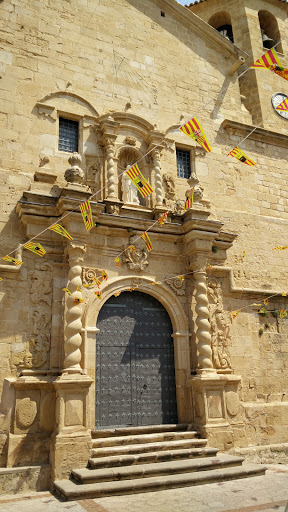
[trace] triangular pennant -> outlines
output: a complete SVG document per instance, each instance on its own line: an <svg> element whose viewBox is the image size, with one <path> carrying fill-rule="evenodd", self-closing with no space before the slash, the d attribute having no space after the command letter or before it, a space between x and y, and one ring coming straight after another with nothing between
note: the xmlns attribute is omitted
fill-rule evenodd
<svg viewBox="0 0 288 512"><path fill-rule="evenodd" d="M148 234L145 231L141 236L141 238L145 241L146 247L148 251L152 250L153 246L152 247L151 241Z"/></svg>
<svg viewBox="0 0 288 512"><path fill-rule="evenodd" d="M281 319L287 317L287 312L284 308L284 310L280 310L280 317Z"/></svg>
<svg viewBox="0 0 288 512"><path fill-rule="evenodd" d="M118 267L122 266L120 264L120 259L118 258L116 258L112 261L115 262L116 266Z"/></svg>
<svg viewBox="0 0 288 512"><path fill-rule="evenodd" d="M44 248L42 247L40 243L28 242L25 245L24 243L24 248L25 248L38 255L42 257L46 254L46 252Z"/></svg>
<svg viewBox="0 0 288 512"><path fill-rule="evenodd" d="M193 117L186 123L182 126L181 125L180 130L198 143L208 152L212 152L212 149L199 122L196 117Z"/></svg>
<svg viewBox="0 0 288 512"><path fill-rule="evenodd" d="M241 151L237 145L228 155L229 157L229 155L233 157L246 164L246 165L253 166L257 164L254 161L247 157L247 156L242 150Z"/></svg>
<svg viewBox="0 0 288 512"><path fill-rule="evenodd" d="M268 305L269 303L269 301L266 297L263 302L264 302L264 305Z"/></svg>
<svg viewBox="0 0 288 512"><path fill-rule="evenodd" d="M287 112L288 110L288 98L287 98L282 102L280 103L276 109L278 111Z"/></svg>
<svg viewBox="0 0 288 512"><path fill-rule="evenodd" d="M288 245L284 246L278 246L272 249L273 250L286 250L288 247Z"/></svg>
<svg viewBox="0 0 288 512"><path fill-rule="evenodd" d="M82 214L83 220L87 231L89 231L92 227L93 229L93 221L91 207L89 200L88 200L81 204L80 205L80 210Z"/></svg>
<svg viewBox="0 0 288 512"><path fill-rule="evenodd" d="M121 291L114 294L115 297L121 296L120 295L122 292Z"/></svg>
<svg viewBox="0 0 288 512"><path fill-rule="evenodd" d="M168 212L165 213L157 220L161 227L164 224L166 219L168 215Z"/></svg>
<svg viewBox="0 0 288 512"><path fill-rule="evenodd" d="M96 296L98 299L102 299L102 295L101 291L97 291L95 292L94 292Z"/></svg>
<svg viewBox="0 0 288 512"><path fill-rule="evenodd" d="M239 309L239 310L231 312L232 319L234 319L238 316L241 311L241 309Z"/></svg>
<svg viewBox="0 0 288 512"><path fill-rule="evenodd" d="M69 289L68 288L64 288L61 290L65 291L68 295L71 295L71 293Z"/></svg>
<svg viewBox="0 0 288 512"><path fill-rule="evenodd" d="M106 281L108 280L108 276L104 269L102 270L102 274L100 278L101 281Z"/></svg>
<svg viewBox="0 0 288 512"><path fill-rule="evenodd" d="M153 189L143 176L137 164L136 164L127 170L125 174L127 175L138 190L139 191L143 198L149 195L153 192Z"/></svg>
<svg viewBox="0 0 288 512"><path fill-rule="evenodd" d="M267 52L258 59L251 67L252 69L254 68L259 69L270 69L275 66L277 66L281 67L281 63L276 52L274 48L273 48Z"/></svg>
<svg viewBox="0 0 288 512"><path fill-rule="evenodd" d="M69 233L59 224L54 224L47 229L49 229L69 239L69 240L73 240L73 239Z"/></svg>
<svg viewBox="0 0 288 512"><path fill-rule="evenodd" d="M196 187L194 187L188 191L186 196L187 198L184 205L184 210L186 210L192 207L193 203L194 193L194 188Z"/></svg>
<svg viewBox="0 0 288 512"><path fill-rule="evenodd" d="M279 66L275 65L270 68L273 72L284 79L288 81L288 69L281 66Z"/></svg>
<svg viewBox="0 0 288 512"><path fill-rule="evenodd" d="M79 297L75 297L74 300L74 304L79 305L80 303L84 303L85 301L85 300Z"/></svg>
<svg viewBox="0 0 288 512"><path fill-rule="evenodd" d="M2 260L14 263L15 264L18 266L21 266L23 262L14 258L13 258L8 255L3 257L2 256Z"/></svg>

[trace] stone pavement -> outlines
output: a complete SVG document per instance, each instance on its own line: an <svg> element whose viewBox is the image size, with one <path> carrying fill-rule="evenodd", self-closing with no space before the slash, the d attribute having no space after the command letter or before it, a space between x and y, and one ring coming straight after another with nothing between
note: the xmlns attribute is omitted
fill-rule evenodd
<svg viewBox="0 0 288 512"><path fill-rule="evenodd" d="M221 482L199 486L182 488L150 493L110 497L69 502L62 502L48 492L34 493L27 495L6 496L0 497L0 512L63 512L67 511L76 512L171 512L179 511L192 512L276 512L284 512L288 499L288 465L269 465L265 476L256 477L226 482Z"/></svg>

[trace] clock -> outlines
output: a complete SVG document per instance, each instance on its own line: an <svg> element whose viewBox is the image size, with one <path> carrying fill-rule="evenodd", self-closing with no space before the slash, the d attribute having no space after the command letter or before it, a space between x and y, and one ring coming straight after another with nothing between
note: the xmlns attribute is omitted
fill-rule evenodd
<svg viewBox="0 0 288 512"><path fill-rule="evenodd" d="M286 94L279 92L278 92L274 94L273 95L271 99L272 105L276 113L283 118L288 120L288 112L285 112L276 110L276 107L280 105L284 100L288 98L288 97Z"/></svg>

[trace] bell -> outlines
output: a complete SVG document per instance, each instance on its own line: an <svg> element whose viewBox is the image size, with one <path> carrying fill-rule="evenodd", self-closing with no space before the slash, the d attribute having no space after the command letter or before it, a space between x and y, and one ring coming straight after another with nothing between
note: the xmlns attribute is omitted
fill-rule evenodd
<svg viewBox="0 0 288 512"><path fill-rule="evenodd" d="M267 36L263 29L262 28L261 32L263 44L264 48L269 49L274 48L272 47L276 44L275 41Z"/></svg>

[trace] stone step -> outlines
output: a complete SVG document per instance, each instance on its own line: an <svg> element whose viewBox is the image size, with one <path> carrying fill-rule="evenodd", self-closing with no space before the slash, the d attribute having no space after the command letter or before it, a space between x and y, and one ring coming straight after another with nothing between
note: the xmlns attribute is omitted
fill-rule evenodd
<svg viewBox="0 0 288 512"><path fill-rule="evenodd" d="M185 473L199 471L206 471L211 469L241 465L244 459L243 457L239 457L222 454L216 457L210 457L163 462L140 465L127 466L115 468L115 467L99 469L89 469L85 468L72 471L72 477L78 482L85 484L96 483L102 481L109 481L145 478L156 476L171 475L179 473Z"/></svg>
<svg viewBox="0 0 288 512"><path fill-rule="evenodd" d="M100 438L116 436L116 437L121 436L137 435L153 433L157 433L175 431L184 431L190 429L190 425L186 424L166 424L162 425L141 426L135 427L122 427L111 429L99 429L92 431L92 439Z"/></svg>
<svg viewBox="0 0 288 512"><path fill-rule="evenodd" d="M62 480L54 482L55 491L63 498L67 500L73 500L87 498L97 498L114 495L121 495L145 492L157 491L180 487L198 485L215 482L248 477L264 474L267 467L260 465L245 465L243 466L232 467L203 471L197 471L193 472L145 478L139 478L131 480L125 480L85 484L80 485L70 480Z"/></svg>
<svg viewBox="0 0 288 512"><path fill-rule="evenodd" d="M190 438L185 440L169 441L148 443L144 443L131 445L119 446L121 445L113 446L108 446L100 448L93 448L91 453L92 458L109 457L107 456L121 455L138 454L142 453L163 451L180 449L183 448L193 448L206 446L207 442L207 439L200 439Z"/></svg>
<svg viewBox="0 0 288 512"><path fill-rule="evenodd" d="M202 448L194 448L170 450L159 452L151 452L139 454L124 455L95 458L90 458L88 462L89 467L95 469L133 465L155 463L172 460L187 459L199 457L215 456L219 450L215 448L206 447Z"/></svg>
<svg viewBox="0 0 288 512"><path fill-rule="evenodd" d="M165 441L173 441L185 439L194 439L197 435L197 431L190 431L174 432L176 431L168 432L161 432L137 435L129 435L116 437L112 436L113 437L98 438L92 440L92 448L99 448L111 446L118 446L139 444L160 442Z"/></svg>

